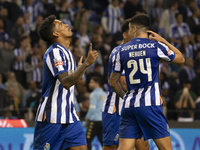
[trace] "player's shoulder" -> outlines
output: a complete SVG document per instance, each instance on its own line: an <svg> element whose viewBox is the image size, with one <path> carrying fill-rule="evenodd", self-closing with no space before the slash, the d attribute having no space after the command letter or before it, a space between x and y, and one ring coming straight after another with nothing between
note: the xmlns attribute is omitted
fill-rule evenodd
<svg viewBox="0 0 200 150"><path fill-rule="evenodd" d="M163 48L161 49L165 48L165 49L169 47L163 43L158 41L157 44L158 49L159 48Z"/></svg>
<svg viewBox="0 0 200 150"><path fill-rule="evenodd" d="M113 48L112 52L111 50L111 55L112 55L116 54L123 45L124 44L121 44Z"/></svg>
<svg viewBox="0 0 200 150"><path fill-rule="evenodd" d="M61 52L65 50L65 48L61 45L57 43L52 43L54 44L50 45L45 54L48 55L49 53L53 53L61 51Z"/></svg>

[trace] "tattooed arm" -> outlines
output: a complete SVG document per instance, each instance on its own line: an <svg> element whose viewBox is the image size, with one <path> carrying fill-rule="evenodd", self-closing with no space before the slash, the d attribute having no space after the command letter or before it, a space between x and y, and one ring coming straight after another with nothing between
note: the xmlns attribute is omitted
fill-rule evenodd
<svg viewBox="0 0 200 150"><path fill-rule="evenodd" d="M111 88L113 89L115 93L123 99L123 98L125 94L125 93L122 88L120 84L119 85L119 80L121 76L121 73L118 73L112 72L110 78L110 82L109 80Z"/></svg>

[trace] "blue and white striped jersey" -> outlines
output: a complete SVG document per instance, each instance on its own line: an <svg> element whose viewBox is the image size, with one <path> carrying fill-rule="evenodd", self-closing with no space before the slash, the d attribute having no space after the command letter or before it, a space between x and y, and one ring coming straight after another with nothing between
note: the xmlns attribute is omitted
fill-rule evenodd
<svg viewBox="0 0 200 150"><path fill-rule="evenodd" d="M70 74L74 72L76 68L76 66L72 53L61 45L56 43L54 43L49 47L44 56L43 61L43 78L42 95L42 99L38 108L38 111L36 117L36 121L40 121L41 122L45 120L50 123L57 123L62 124L73 123L79 119L77 115L73 104L74 92L74 86L71 87L67 90L62 86L60 82L57 78L57 75L64 72L68 72L68 74Z"/></svg>
<svg viewBox="0 0 200 150"><path fill-rule="evenodd" d="M121 115L121 111L123 104L123 99L120 98L112 89L109 84L108 85L108 95L106 99L105 98L103 106L102 111L107 113L112 114L116 112L120 115ZM110 76L113 69L113 65L115 60L116 55L119 49L123 44L120 44L120 45L114 48L111 53L109 58L108 67L108 83L109 83ZM124 75L123 72L122 75Z"/></svg>
<svg viewBox="0 0 200 150"><path fill-rule="evenodd" d="M117 54L115 64L114 62L113 72L121 73L124 68L127 87L127 91L124 97L124 106L125 108L145 106L159 106L163 103L160 96L159 81L159 77L158 72L159 61L161 58L167 61L173 61L175 57L175 53L168 48L165 44L158 42L152 41L146 38L133 38L132 40L120 48Z"/></svg>
<svg viewBox="0 0 200 150"><path fill-rule="evenodd" d="M20 71L24 71L24 67L25 59L23 60L20 62L19 63L16 59L14 62L13 66L14 70ZM17 57L24 55L26 52L21 50L20 48L16 48L15 50L14 48L14 55Z"/></svg>
<svg viewBox="0 0 200 150"><path fill-rule="evenodd" d="M119 7L114 7L111 5L107 5L109 6L105 9L106 15L105 13L105 17L107 17L107 22L108 32L111 34L115 34L116 32L121 30L121 22L119 18L119 16L123 17L124 15L124 14L123 10Z"/></svg>

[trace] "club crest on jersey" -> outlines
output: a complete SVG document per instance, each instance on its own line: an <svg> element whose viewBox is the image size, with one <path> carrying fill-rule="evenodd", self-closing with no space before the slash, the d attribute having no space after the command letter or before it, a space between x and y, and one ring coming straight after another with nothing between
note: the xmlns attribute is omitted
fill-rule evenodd
<svg viewBox="0 0 200 150"><path fill-rule="evenodd" d="M119 138L119 134L117 134L114 139L114 141L117 141Z"/></svg>
<svg viewBox="0 0 200 150"><path fill-rule="evenodd" d="M44 145L44 150L50 150L50 144L48 143L46 143L45 147Z"/></svg>
<svg viewBox="0 0 200 150"><path fill-rule="evenodd" d="M60 65L64 65L64 62L63 62L61 57L60 56L55 58L54 59L54 66L57 67Z"/></svg>
<svg viewBox="0 0 200 150"><path fill-rule="evenodd" d="M170 51L169 49L167 52L168 55L171 55L172 53L171 49Z"/></svg>

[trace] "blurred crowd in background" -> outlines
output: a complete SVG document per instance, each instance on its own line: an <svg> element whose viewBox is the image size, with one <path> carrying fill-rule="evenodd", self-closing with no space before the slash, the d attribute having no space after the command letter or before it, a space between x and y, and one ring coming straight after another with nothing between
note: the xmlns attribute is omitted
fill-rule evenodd
<svg viewBox="0 0 200 150"><path fill-rule="evenodd" d="M37 33L38 28L44 19L46 17L53 14L60 20L69 25L74 34L71 40L70 49L77 63L82 55L85 60L89 47L89 43L93 43L93 49L98 51L99 56L94 64L90 66L82 78L75 86L74 102L79 117L84 120L90 106L90 94L93 89L89 86L90 80L93 76L97 76L101 78L101 87L106 93L108 89L108 82L107 78L108 72L108 63L109 55L113 48L121 43L123 38L121 32L121 23L126 19L140 13L145 13L149 15L151 19L151 29L161 35L182 52L186 60L184 65L178 66L164 61L160 62L159 70L160 76L160 84L162 96L164 113L169 120L186 121L191 122L200 119L200 0L0 0L0 118L24 118L28 120L34 120L35 114L41 98L41 93L43 77L43 56L49 45L40 39Z"/></svg>

